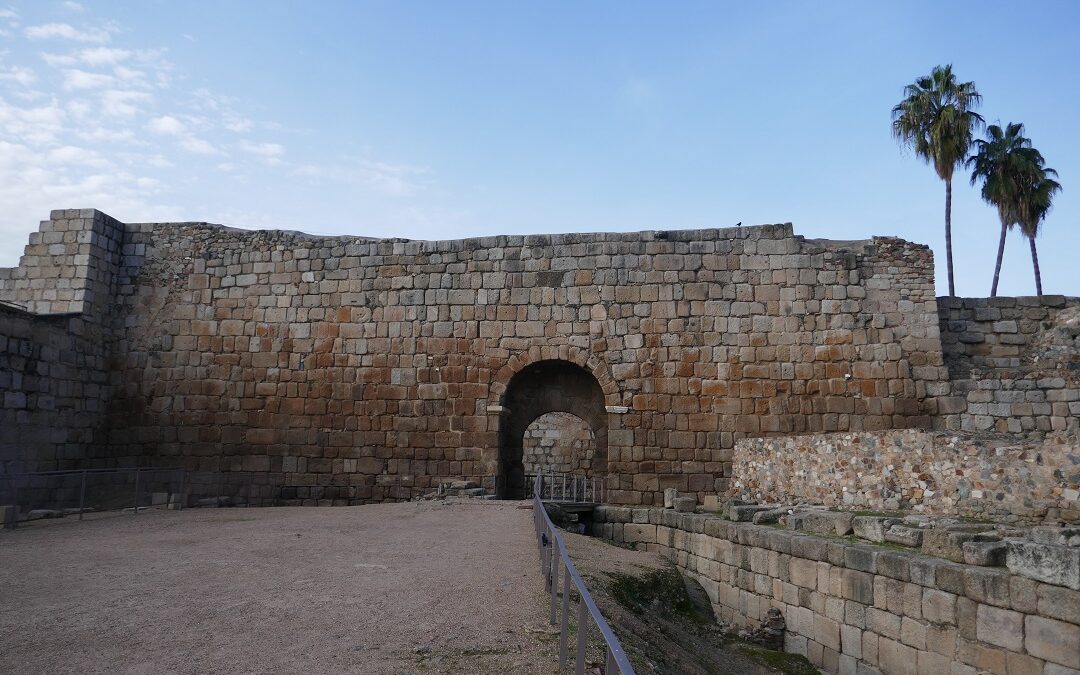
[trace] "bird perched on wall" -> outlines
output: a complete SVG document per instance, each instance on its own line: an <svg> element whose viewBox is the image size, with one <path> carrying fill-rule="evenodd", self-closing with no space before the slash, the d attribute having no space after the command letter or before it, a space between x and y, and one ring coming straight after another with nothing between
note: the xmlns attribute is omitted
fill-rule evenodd
<svg viewBox="0 0 1080 675"><path fill-rule="evenodd" d="M741 227L742 223L742 221L740 221L734 226L737 227Z"/></svg>

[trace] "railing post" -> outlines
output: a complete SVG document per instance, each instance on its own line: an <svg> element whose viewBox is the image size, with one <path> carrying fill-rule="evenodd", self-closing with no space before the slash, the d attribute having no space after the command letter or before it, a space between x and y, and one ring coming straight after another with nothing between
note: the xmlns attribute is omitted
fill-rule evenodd
<svg viewBox="0 0 1080 675"><path fill-rule="evenodd" d="M183 507L184 497L184 491L186 480L186 469L181 469L180 474L179 491L176 504L177 504L176 510L181 511Z"/></svg>
<svg viewBox="0 0 1080 675"><path fill-rule="evenodd" d="M558 576L560 559L554 546L552 547L551 566L550 601L550 624L555 625L557 621Z"/></svg>
<svg viewBox="0 0 1080 675"><path fill-rule="evenodd" d="M140 492L140 471L137 467L135 470L135 488L134 507L133 514L136 515L138 514L138 508Z"/></svg>
<svg viewBox="0 0 1080 675"><path fill-rule="evenodd" d="M79 506L79 514L78 519L83 521L83 516L85 505L85 500L86 484L87 474L86 470L83 470L81 477L80 497Z"/></svg>
<svg viewBox="0 0 1080 675"><path fill-rule="evenodd" d="M585 661L585 652L589 617L586 604L583 597L579 603L578 620L577 647L575 673L578 675L584 675Z"/></svg>
<svg viewBox="0 0 1080 675"><path fill-rule="evenodd" d="M14 476L12 478L12 512L10 516L10 520L8 526L11 529L16 529L18 525L19 515L18 486L18 478Z"/></svg>
<svg viewBox="0 0 1080 675"><path fill-rule="evenodd" d="M568 641L569 623L568 623L571 582L570 574L568 568L564 568L564 578L561 617L559 657L559 665L560 671L565 669L568 655Z"/></svg>

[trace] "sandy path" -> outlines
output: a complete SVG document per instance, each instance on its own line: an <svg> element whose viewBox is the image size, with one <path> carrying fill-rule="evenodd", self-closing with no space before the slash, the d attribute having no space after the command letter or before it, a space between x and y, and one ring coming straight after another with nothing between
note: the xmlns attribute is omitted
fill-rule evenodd
<svg viewBox="0 0 1080 675"><path fill-rule="evenodd" d="M532 536L531 512L513 503L464 500L329 508L253 508L158 512L86 522L64 522L0 533L0 672L35 673L88 672L137 673L303 672L402 673L410 672L553 673L555 648L551 638L536 630L545 626L545 599Z"/></svg>

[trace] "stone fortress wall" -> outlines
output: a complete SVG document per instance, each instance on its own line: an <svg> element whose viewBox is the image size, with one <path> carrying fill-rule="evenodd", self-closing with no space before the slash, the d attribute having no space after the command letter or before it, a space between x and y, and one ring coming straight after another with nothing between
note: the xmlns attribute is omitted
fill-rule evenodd
<svg viewBox="0 0 1080 675"><path fill-rule="evenodd" d="M484 480L519 469L521 458L500 456L500 431L527 426L505 403L551 362L578 370L599 388L578 414L604 426L602 455L612 503L660 504L665 487L701 496L729 490L735 441L750 437L982 425L978 385L956 392L949 374L978 355L951 346L976 344L954 336L955 324L982 321L946 298L940 308L934 295L932 254L927 247L888 237L856 242L814 241L795 236L789 224L715 230L498 237L432 242L243 231L199 223L122 224L96 211L56 211L33 237L18 268L0 271L0 300L25 309L7 307L0 330L1 468L6 472L138 463L217 471L257 471L267 486L336 485L343 501L377 501L427 490L445 478ZM1052 382L1028 378L1051 406L1031 407L1032 432L1058 424ZM1058 312L1077 306L1077 300L1056 298L1022 310ZM1001 364L988 362L964 381L992 381ZM998 332L993 324L978 326L985 343ZM556 408L529 407L529 416Z"/></svg>

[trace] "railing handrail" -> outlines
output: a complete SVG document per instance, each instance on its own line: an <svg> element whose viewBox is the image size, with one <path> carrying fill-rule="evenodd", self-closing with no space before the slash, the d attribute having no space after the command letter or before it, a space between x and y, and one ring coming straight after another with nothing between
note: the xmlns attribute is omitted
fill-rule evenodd
<svg viewBox="0 0 1080 675"><path fill-rule="evenodd" d="M581 602L587 609L607 645L607 673L617 672L624 675L634 675L634 671L618 639L596 605L583 580L569 556L565 543L547 513L542 500L542 474L537 474L533 482L533 507L536 514L536 532L544 573L552 595L552 607L551 624L556 623L554 606L558 573L557 567L550 563L550 555L545 560L544 547L554 544L564 565L564 590L562 627L560 633L560 668L565 665L568 624L566 618L569 584L565 583L567 576L579 592ZM584 672L584 633L587 629L586 621L578 620L579 638L576 671L579 675ZM543 534L549 534L549 539L545 545ZM615 666L616 670L612 671L611 666Z"/></svg>

